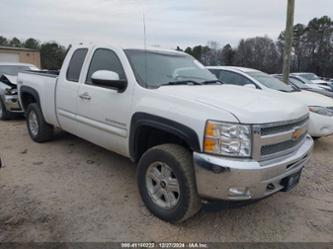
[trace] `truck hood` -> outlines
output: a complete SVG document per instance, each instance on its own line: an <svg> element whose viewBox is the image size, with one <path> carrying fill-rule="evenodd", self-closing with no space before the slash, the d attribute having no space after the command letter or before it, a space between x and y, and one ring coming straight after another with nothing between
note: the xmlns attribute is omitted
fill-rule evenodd
<svg viewBox="0 0 333 249"><path fill-rule="evenodd" d="M208 85L204 86L168 86L160 87L157 91L161 94L169 95L170 98L179 98L194 102L199 103L208 107L218 109L222 111L230 113L236 117L241 123L258 124L285 121L300 118L308 113L308 108L302 104L293 100L288 96L277 91L264 91L237 86L229 85Z"/></svg>
<svg viewBox="0 0 333 249"><path fill-rule="evenodd" d="M300 92L284 93L293 96L294 99L307 106L314 106L329 107L333 107L333 99L322 95L317 93L306 91L298 91Z"/></svg>
<svg viewBox="0 0 333 249"><path fill-rule="evenodd" d="M11 86L16 86L17 84L17 76L7 75L9 74L4 74L0 76L0 81L5 84L8 84L6 85L13 87Z"/></svg>

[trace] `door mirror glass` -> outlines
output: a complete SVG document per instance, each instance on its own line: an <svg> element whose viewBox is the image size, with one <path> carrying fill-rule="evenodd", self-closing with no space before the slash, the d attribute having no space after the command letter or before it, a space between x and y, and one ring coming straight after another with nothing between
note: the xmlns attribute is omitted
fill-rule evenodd
<svg viewBox="0 0 333 249"><path fill-rule="evenodd" d="M244 87L255 89L257 89L255 85L253 84L245 84Z"/></svg>
<svg viewBox="0 0 333 249"><path fill-rule="evenodd" d="M94 72L91 77L92 83L96 85L100 85L103 86L117 89L118 91L122 91L126 88L127 82L126 80L120 80L119 74L115 72L107 70L100 70L95 72Z"/></svg>

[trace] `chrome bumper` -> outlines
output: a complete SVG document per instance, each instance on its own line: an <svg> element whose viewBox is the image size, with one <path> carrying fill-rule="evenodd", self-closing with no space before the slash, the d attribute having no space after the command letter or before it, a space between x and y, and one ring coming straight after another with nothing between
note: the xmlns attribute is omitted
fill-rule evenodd
<svg viewBox="0 0 333 249"><path fill-rule="evenodd" d="M209 199L232 200L236 201L241 200L260 199L282 190L285 187L281 185L281 180L298 172L303 168L310 158L313 145L313 140L308 134L303 144L294 153L281 157L264 161L244 160L221 157L198 153L193 154L197 187L199 195L204 199Z"/></svg>
<svg viewBox="0 0 333 249"><path fill-rule="evenodd" d="M19 103L18 96L16 95L5 95L4 98L4 103L7 111L12 112L19 113L23 113L23 111Z"/></svg>

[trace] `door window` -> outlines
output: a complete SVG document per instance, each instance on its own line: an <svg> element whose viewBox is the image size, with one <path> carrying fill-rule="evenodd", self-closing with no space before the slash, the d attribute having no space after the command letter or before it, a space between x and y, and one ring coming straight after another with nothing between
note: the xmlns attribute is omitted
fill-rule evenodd
<svg viewBox="0 0 333 249"><path fill-rule="evenodd" d="M81 71L88 49L84 48L80 49L77 49L73 54L69 64L67 72L66 77L68 81L78 82L79 80L80 75Z"/></svg>
<svg viewBox="0 0 333 249"><path fill-rule="evenodd" d="M93 73L100 70L106 70L115 72L119 74L120 81L121 80L126 80L126 77L121 63L117 55L112 51L108 49L97 49L94 54L88 71L86 82L88 84L93 84L92 80L91 79Z"/></svg>
<svg viewBox="0 0 333 249"><path fill-rule="evenodd" d="M218 78L223 82L227 84L230 84L243 86L249 84L254 84L250 80L243 76L236 73L222 70L219 73Z"/></svg>

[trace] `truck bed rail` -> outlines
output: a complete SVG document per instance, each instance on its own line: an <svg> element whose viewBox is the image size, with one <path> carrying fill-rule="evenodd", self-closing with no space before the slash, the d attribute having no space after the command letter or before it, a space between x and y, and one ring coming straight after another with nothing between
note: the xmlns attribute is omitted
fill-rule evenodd
<svg viewBox="0 0 333 249"><path fill-rule="evenodd" d="M54 78L58 77L60 71L58 70L27 70L21 73L35 74L47 77L52 77Z"/></svg>

